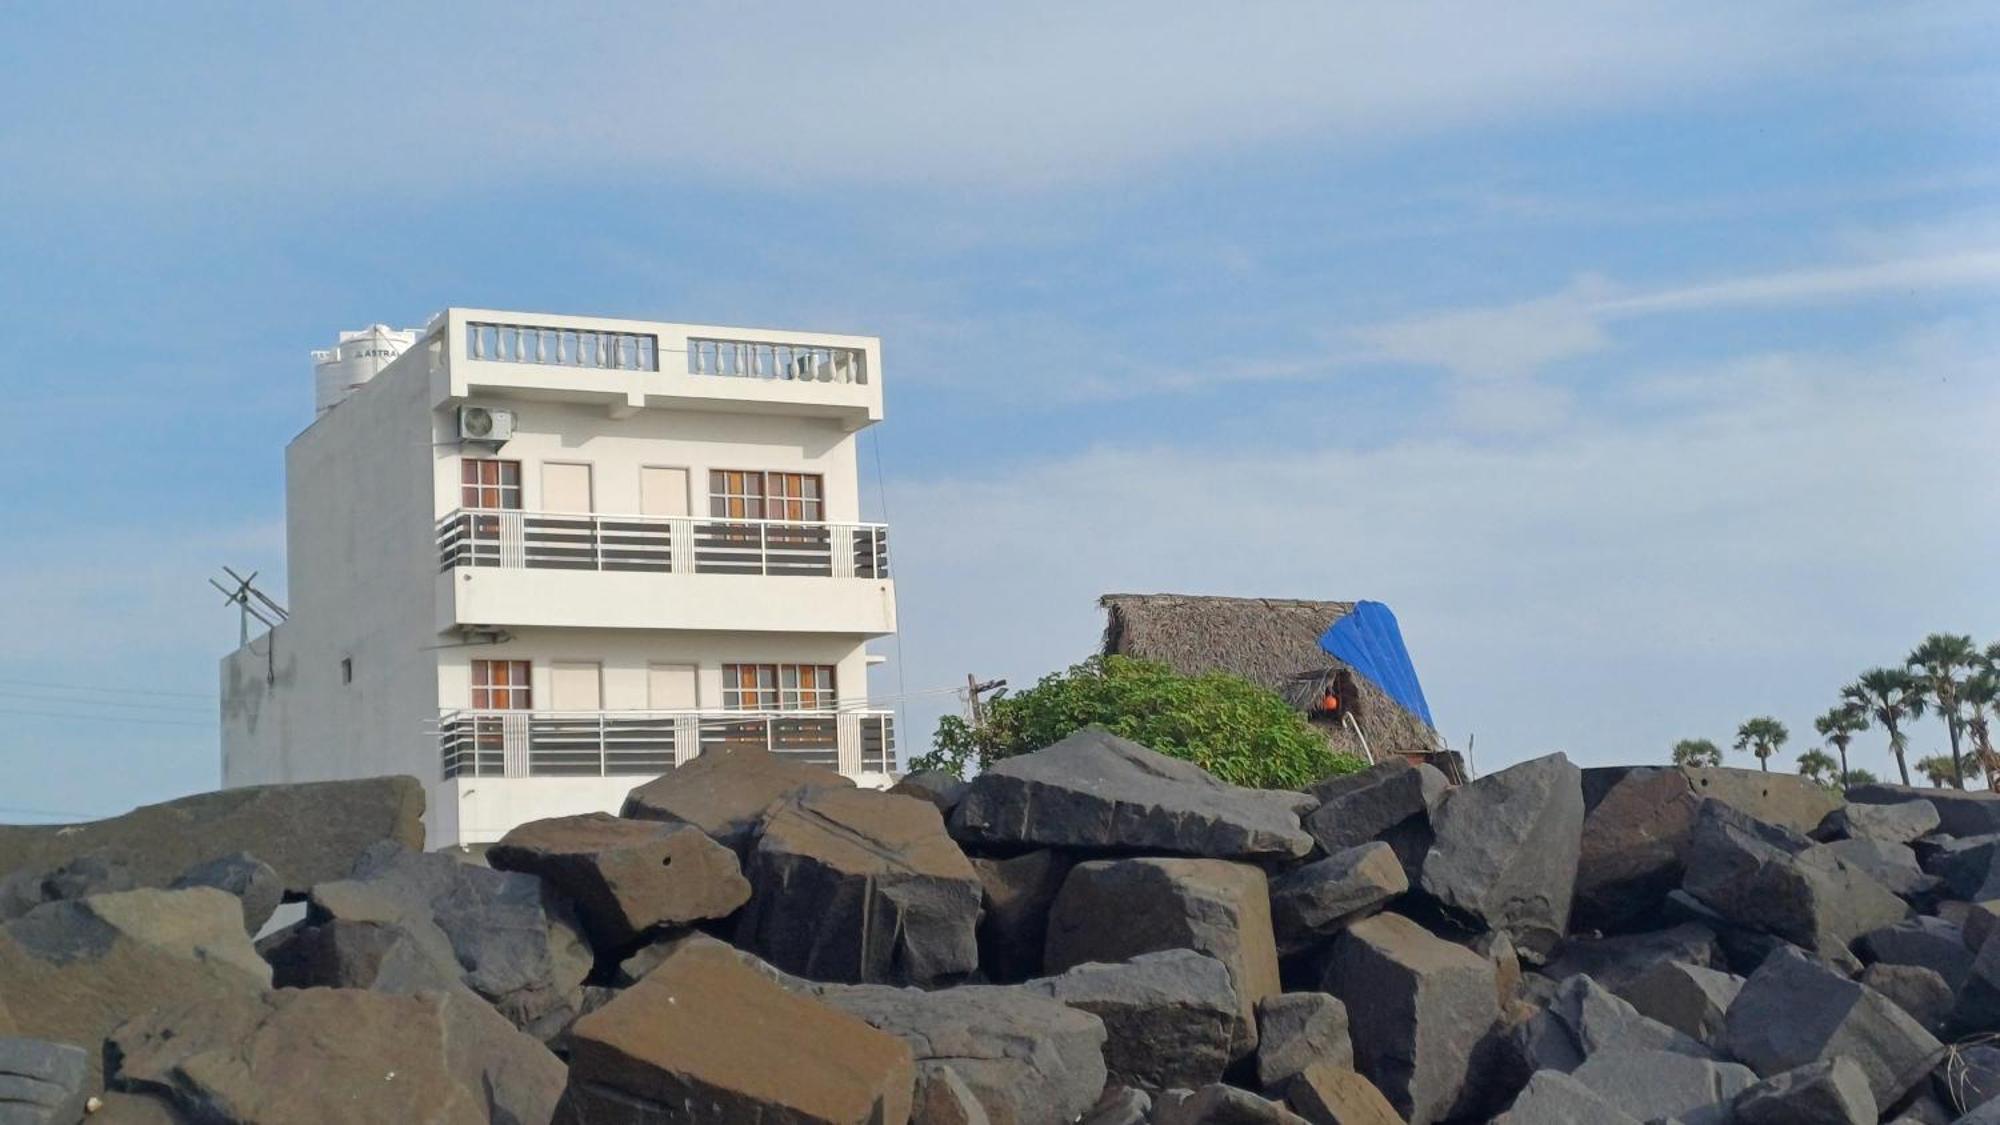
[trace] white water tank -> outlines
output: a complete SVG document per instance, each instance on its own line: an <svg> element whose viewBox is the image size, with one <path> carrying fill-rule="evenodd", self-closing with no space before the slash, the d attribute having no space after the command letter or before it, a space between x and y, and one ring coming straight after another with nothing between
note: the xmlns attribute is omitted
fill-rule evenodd
<svg viewBox="0 0 2000 1125"><path fill-rule="evenodd" d="M415 344L419 336L418 329L397 330L377 323L363 330L339 333L335 348L313 351L315 382L316 414L324 414Z"/></svg>

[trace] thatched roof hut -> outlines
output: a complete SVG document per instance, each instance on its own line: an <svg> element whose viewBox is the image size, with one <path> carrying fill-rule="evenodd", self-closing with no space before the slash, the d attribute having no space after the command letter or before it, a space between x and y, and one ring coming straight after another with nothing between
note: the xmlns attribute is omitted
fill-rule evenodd
<svg viewBox="0 0 2000 1125"><path fill-rule="evenodd" d="M1239 676L1279 693L1300 710L1307 712L1336 748L1379 761L1391 754L1426 757L1440 750L1439 738L1425 722L1391 699L1380 687L1320 648L1319 639L1335 621L1355 611L1355 603L1347 602L1158 594L1109 594L1098 603L1109 613L1101 651L1158 661L1187 676L1219 671ZM1342 671L1349 673L1358 697L1351 710L1367 739L1367 753L1346 725L1316 713L1316 705Z"/></svg>

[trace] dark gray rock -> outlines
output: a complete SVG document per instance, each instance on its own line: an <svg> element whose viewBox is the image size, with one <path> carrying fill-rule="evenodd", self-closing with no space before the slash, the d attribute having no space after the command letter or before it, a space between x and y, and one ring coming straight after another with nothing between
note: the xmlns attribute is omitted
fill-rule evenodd
<svg viewBox="0 0 2000 1125"><path fill-rule="evenodd" d="M1971 968L1974 954L1967 948L1962 928L1934 917L1919 916L1864 934L1855 945L1865 961L1928 968L1939 974L1954 991L1962 985Z"/></svg>
<svg viewBox="0 0 2000 1125"><path fill-rule="evenodd" d="M1404 917L1384 913L1356 922L1332 941L1323 988L1343 1001L1349 1014L1356 1066L1413 1125L1427 1125L1451 1115L1465 1090L1473 1049L1498 1016L1493 963L1464 947L1435 937Z"/></svg>
<svg viewBox="0 0 2000 1125"><path fill-rule="evenodd" d="M1853 1060L1843 1056L1813 1063L1767 1078L1739 1094L1733 1105L1734 1125L1873 1125L1878 1119L1878 1108L1867 1076Z"/></svg>
<svg viewBox="0 0 2000 1125"><path fill-rule="evenodd" d="M1945 889L1952 897L1969 902L1985 901L2000 898L2000 835L1988 835L1950 841L1933 858L1927 869L1941 878Z"/></svg>
<svg viewBox="0 0 2000 1125"><path fill-rule="evenodd" d="M907 1121L916 1074L911 1047L904 1039L775 980L748 956L709 939L683 942L650 974L571 1027L568 1085L554 1120L559 1125L688 1121L747 1122L839 1122L848 1125ZM1037 1043L1031 1034L1010 1044L1026 1056ZM1070 1018L1095 1024L1095 1017L1069 1012ZM962 1078L969 1078L957 1059L949 1062Z"/></svg>
<svg viewBox="0 0 2000 1125"><path fill-rule="evenodd" d="M1941 976L1933 970L1919 966L1876 963L1866 967L1857 979L1861 984L1878 992L1916 1019L1926 1029L1937 1035L1945 1029L1955 1000L1954 992Z"/></svg>
<svg viewBox="0 0 2000 1125"><path fill-rule="evenodd" d="M78 825L0 826L0 873L26 868L51 869L88 853L117 859L128 865L136 887L165 887L182 873L204 861L241 852L256 856L276 870L289 895L303 895L313 884L346 876L364 850L387 839L411 848L422 848L424 796L421 783L412 777L381 777L355 781L318 782L228 789L143 807L118 817Z"/></svg>
<svg viewBox="0 0 2000 1125"><path fill-rule="evenodd" d="M650 930L727 917L750 898L750 884L742 876L736 854L693 825L622 819L601 812L534 821L518 826L486 851L487 863L496 870L521 872L541 879L573 902L594 949L603 954L627 949Z"/></svg>
<svg viewBox="0 0 2000 1125"><path fill-rule="evenodd" d="M0 1025L10 1016L14 1035L88 1047L95 1089L100 1058L96 1049L120 1023L186 999L227 1005L233 998L258 996L270 988L271 969L257 954L243 928L240 903L224 891L204 887L174 891L142 889L46 903L0 929Z"/></svg>
<svg viewBox="0 0 2000 1125"><path fill-rule="evenodd" d="M1054 973L1091 961L1116 962L1161 950L1190 949L1216 957L1228 970L1243 1015L1235 1055L1246 1054L1256 1046L1254 1004L1280 990L1277 956L1270 920L1268 884L1263 872L1253 866L1216 860L1148 858L1087 862L1073 868L1050 911L1045 956L1047 970Z"/></svg>
<svg viewBox="0 0 2000 1125"><path fill-rule="evenodd" d="M1835 809L1824 818L1814 833L1815 838L1823 840L1868 839L1891 844L1906 844L1940 828L1941 819L1936 806L1928 800L1917 799L1893 804L1849 803Z"/></svg>
<svg viewBox="0 0 2000 1125"><path fill-rule="evenodd" d="M1573 929L1619 930L1652 920L1665 896L1681 884L1682 855L1699 801L1682 771L1669 767L1615 767L1583 770L1588 810L1581 830L1572 915Z"/></svg>
<svg viewBox="0 0 2000 1125"><path fill-rule="evenodd" d="M1675 1117L1691 1125L1728 1125L1730 1101L1758 1080L1749 1068L1734 1063L1693 1057L1675 1052L1612 1049L1593 1054L1571 1074L1575 1080L1629 1116L1646 1122Z"/></svg>
<svg viewBox="0 0 2000 1125"><path fill-rule="evenodd" d="M1987 937L1968 970L1948 1024L1957 1033L1963 1035L2000 1032L2000 934Z"/></svg>
<svg viewBox="0 0 2000 1125"><path fill-rule="evenodd" d="M1865 838L1835 840L1801 854L1807 857L1827 856L1846 861L1874 878L1891 891L1907 899L1914 899L1931 893L1941 883L1937 877L1926 874L1919 865L1915 852L1907 845Z"/></svg>
<svg viewBox="0 0 2000 1125"><path fill-rule="evenodd" d="M1267 1091L1279 1089L1286 1080L1316 1063L1326 1063L1342 1069L1353 1069L1354 1057L1346 1008L1338 998L1324 992L1293 992L1267 997L1256 1006L1259 1035L1257 1074L1259 1085Z"/></svg>
<svg viewBox="0 0 2000 1125"><path fill-rule="evenodd" d="M1566 979L1548 1005L1516 1028L1512 1037L1523 1070L1530 1073L1542 1070L1573 1072L1587 1059L1608 1051L1641 1052L1670 1052L1703 1059L1714 1058L1716 1053L1697 1039L1647 1016L1585 975Z"/></svg>
<svg viewBox="0 0 2000 1125"><path fill-rule="evenodd" d="M1963 837L2000 832L2000 793L1909 787L1884 784L1869 784L1850 789L1846 796L1850 804L1884 805L1927 801L1933 805L1940 818L1939 829L1946 834Z"/></svg>
<svg viewBox="0 0 2000 1125"><path fill-rule="evenodd" d="M1743 978L1710 968L1670 961L1659 963L1619 989L1616 994L1640 1013L1707 1045L1716 1042L1724 1031L1727 1012L1743 985Z"/></svg>
<svg viewBox="0 0 2000 1125"><path fill-rule="evenodd" d="M948 1063L970 1089L994 1125L1020 1125L1074 1120L1094 1104L1106 1085L1106 1030L1100 1018L1019 986L964 986L931 992L878 985L820 985L812 989L823 1003L906 1041L919 1065L932 1060Z"/></svg>
<svg viewBox="0 0 2000 1125"><path fill-rule="evenodd" d="M1842 800L1839 794L1800 775L1732 767L1681 767L1696 797L1720 801L1753 819L1801 835L1811 833Z"/></svg>
<svg viewBox="0 0 2000 1125"><path fill-rule="evenodd" d="M1408 821L1426 816L1430 805L1449 788L1449 780L1436 768L1393 757L1363 771L1324 780L1311 787L1310 795L1318 801L1318 807L1305 818L1305 826L1323 850L1333 853L1376 840Z"/></svg>
<svg viewBox="0 0 2000 1125"><path fill-rule="evenodd" d="M1492 1125L1641 1125L1639 1120L1627 1114L1568 1074L1560 1071L1544 1070L1533 1074L1508 1111L1495 1118Z"/></svg>
<svg viewBox="0 0 2000 1125"><path fill-rule="evenodd" d="M546 1041L575 1018L579 987L593 959L570 906L534 876L471 865L442 854L413 852L385 843L363 853L349 879L324 883L312 889L306 922L286 942L307 942L306 932L336 920L404 931L408 939L380 938L384 963L396 970L369 982L309 975L358 962L306 957L300 944L291 965L306 977L287 981L293 986L365 987L398 992L424 978L413 963L421 955L438 975L456 968L459 981L492 1004L515 1025ZM335 948L352 939L343 936L328 943Z"/></svg>
<svg viewBox="0 0 2000 1125"><path fill-rule="evenodd" d="M1566 931L1576 876L1583 812L1580 772L1564 755L1553 754L1510 767L1447 792L1429 812L1435 841L1424 862L1420 886L1448 912L1475 921L1480 928L1506 930L1522 955L1538 963L1548 958Z"/></svg>
<svg viewBox="0 0 2000 1125"><path fill-rule="evenodd" d="M92 1062L88 1052L74 1045L27 1038L0 1037L0 1125L74 1125L84 1118Z"/></svg>
<svg viewBox="0 0 2000 1125"><path fill-rule="evenodd" d="M115 856L82 855L47 868L30 868L14 871L0 881L0 923L19 917L42 904L134 889L137 885L125 860Z"/></svg>
<svg viewBox="0 0 2000 1125"><path fill-rule="evenodd" d="M282 901L285 887L275 870L257 858L244 852L209 860L192 867L173 882L171 890L199 886L213 887L237 896L242 906L246 932L253 936L260 932Z"/></svg>
<svg viewBox="0 0 2000 1125"><path fill-rule="evenodd" d="M283 988L335 987L372 990L406 995L424 991L447 991L466 987L449 939L432 924L419 925L394 906L384 904L376 921L329 917L321 923L291 927L258 943L259 952L272 966L274 985Z"/></svg>
<svg viewBox="0 0 2000 1125"><path fill-rule="evenodd" d="M1187 1100L1156 1106L1153 1125L1310 1125L1280 1103L1269 1101L1247 1091L1224 1085L1210 1085L1197 1090Z"/></svg>
<svg viewBox="0 0 2000 1125"><path fill-rule="evenodd" d="M1787 849L1792 841L1778 830L1745 819L1714 800L1702 803L1690 839L1684 889L1735 925L1769 934L1825 956L1846 954L1849 944L1862 934L1899 921L1909 913L1906 903L1865 872L1833 856L1811 857Z"/></svg>
<svg viewBox="0 0 2000 1125"><path fill-rule="evenodd" d="M1385 904L1409 889L1406 872L1388 843L1371 842L1343 850L1283 874L1270 883L1272 922L1281 952L1292 953L1311 947L1351 922L1378 912Z"/></svg>
<svg viewBox="0 0 2000 1125"><path fill-rule="evenodd" d="M691 824L740 855L747 854L767 811L775 804L796 795L832 788L853 788L854 782L833 770L799 762L758 748L705 753L630 791L622 807L620 817Z"/></svg>
<svg viewBox="0 0 2000 1125"><path fill-rule="evenodd" d="M954 774L938 771L921 771L905 775L887 791L893 794L924 799L936 806L942 816L948 818L969 788L969 783Z"/></svg>
<svg viewBox="0 0 2000 1125"><path fill-rule="evenodd" d="M1976 952L1982 949L1989 938L1996 933L2000 933L2000 900L1990 900L1985 902L1965 903L1959 920L1968 948Z"/></svg>
<svg viewBox="0 0 2000 1125"><path fill-rule="evenodd" d="M1219 1081L1242 1034L1240 1005L1226 968L1213 957L1185 949L1143 954L1119 964L1085 963L1053 977L1028 982L1023 988L1101 1018L1105 1029L1104 1060L1112 1083L1151 1091L1196 1087Z"/></svg>
<svg viewBox="0 0 2000 1125"><path fill-rule="evenodd" d="M229 1004L196 1000L151 1012L117 1030L107 1048L115 1088L169 1105L187 1120L231 1124L289 1120L547 1122L564 1088L564 1065L541 1044L516 1030L482 1001L461 992L400 996L362 990L278 990Z"/></svg>
<svg viewBox="0 0 2000 1125"><path fill-rule="evenodd" d="M1988 1042L1955 1047L1933 1073L1934 1090L1946 1105L1968 1111L1991 1104L2000 1103L2000 1046Z"/></svg>
<svg viewBox="0 0 2000 1125"><path fill-rule="evenodd" d="M983 909L978 928L980 967L990 982L1007 983L1029 979L1042 973L1049 909L1074 863L1067 855L1050 849L1043 849L1004 859L973 858L972 864L982 883Z"/></svg>
<svg viewBox="0 0 2000 1125"><path fill-rule="evenodd" d="M1884 997L1793 950L1779 949L1749 978L1728 1014L1725 1043L1730 1054L1767 1077L1813 1062L1844 1055L1853 1059L1865 1072L1878 1105L1894 1105L1927 1071L1940 1043L1913 1018Z"/></svg>
<svg viewBox="0 0 2000 1125"><path fill-rule="evenodd" d="M1225 784L1193 764L1168 757L1094 727L1081 730L1045 750L1004 760L979 775L954 811L951 822L953 835L979 844L1153 852L1223 859L1296 858L1309 853L1313 843L1290 811L1261 795Z"/></svg>
<svg viewBox="0 0 2000 1125"><path fill-rule="evenodd" d="M1661 962L1676 961L1701 967L1719 967L1721 960L1716 931L1700 922L1686 922L1658 931L1601 938L1574 938L1562 944L1558 956L1541 969L1543 974L1558 981L1580 974L1590 976L1607 989L1618 990Z"/></svg>
<svg viewBox="0 0 2000 1125"><path fill-rule="evenodd" d="M949 983L972 972L979 962L976 935L982 892L979 876L946 831L934 806L925 801L854 788L826 788L784 801L770 814L745 867L755 894L737 924L738 943L784 970L817 980L928 985Z"/></svg>

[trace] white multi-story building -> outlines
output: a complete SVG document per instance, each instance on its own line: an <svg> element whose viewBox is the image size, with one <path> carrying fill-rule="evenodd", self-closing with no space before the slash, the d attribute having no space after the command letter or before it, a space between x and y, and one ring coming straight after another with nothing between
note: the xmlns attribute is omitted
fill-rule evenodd
<svg viewBox="0 0 2000 1125"><path fill-rule="evenodd" d="M618 808L630 788L712 747L754 745L836 767L864 784L885 782L896 763L891 714L867 706L868 641L896 630L885 526L860 521L856 434L883 417L879 341L873 338L451 308L422 331L344 333L338 350L318 354L320 416L287 447L288 619L222 660L222 774L226 786L411 773L427 784L430 845L488 842L529 818Z"/></svg>

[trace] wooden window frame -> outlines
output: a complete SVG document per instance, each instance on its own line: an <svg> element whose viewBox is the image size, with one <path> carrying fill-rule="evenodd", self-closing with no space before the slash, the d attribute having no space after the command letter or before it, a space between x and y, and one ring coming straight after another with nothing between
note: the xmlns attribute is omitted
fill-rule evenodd
<svg viewBox="0 0 2000 1125"><path fill-rule="evenodd" d="M468 509L518 511L523 509L522 463L517 460L486 458L461 458L461 507Z"/></svg>
<svg viewBox="0 0 2000 1125"><path fill-rule="evenodd" d="M774 663L730 663L722 665L723 709L731 711L832 711L838 709L837 666L829 664Z"/></svg>
<svg viewBox="0 0 2000 1125"><path fill-rule="evenodd" d="M471 661L471 706L472 710L525 711L532 710L532 668L529 660L475 659Z"/></svg>
<svg viewBox="0 0 2000 1125"><path fill-rule="evenodd" d="M826 506L824 474L782 470L710 469L709 474L710 518L732 520L766 520L797 523L824 523Z"/></svg>

